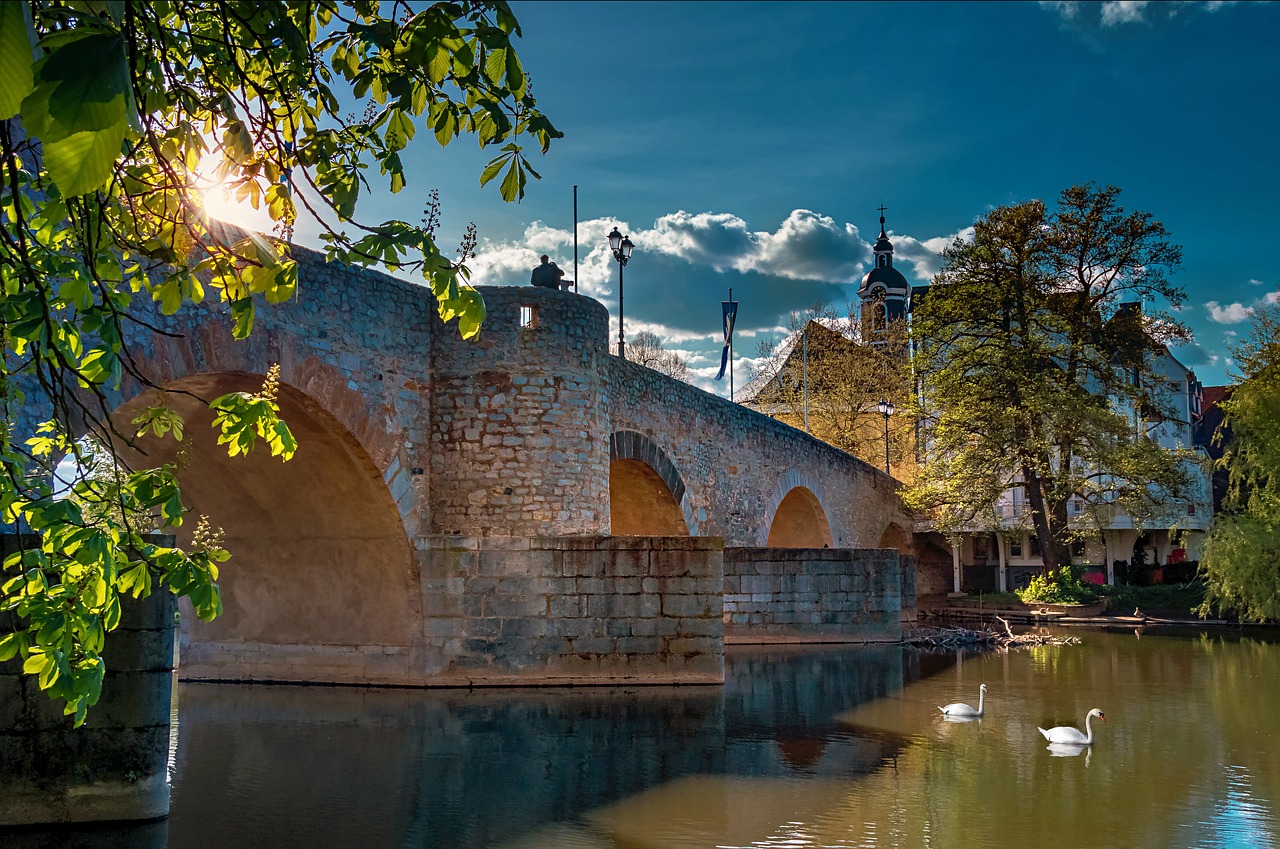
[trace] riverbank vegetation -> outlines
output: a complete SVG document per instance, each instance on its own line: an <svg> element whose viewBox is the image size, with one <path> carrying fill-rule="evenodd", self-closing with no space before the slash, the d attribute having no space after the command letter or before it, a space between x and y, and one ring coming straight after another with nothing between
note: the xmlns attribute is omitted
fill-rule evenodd
<svg viewBox="0 0 1280 849"><path fill-rule="evenodd" d="M1241 379L1229 398L1221 403L1225 416L1216 438L1224 444L1223 466L1229 474L1228 491L1205 546L1201 566L1208 592L1201 609L1207 615L1215 609L1235 609L1245 621L1280 620L1280 418L1280 307L1273 303L1253 308L1250 335L1231 351Z"/></svg>

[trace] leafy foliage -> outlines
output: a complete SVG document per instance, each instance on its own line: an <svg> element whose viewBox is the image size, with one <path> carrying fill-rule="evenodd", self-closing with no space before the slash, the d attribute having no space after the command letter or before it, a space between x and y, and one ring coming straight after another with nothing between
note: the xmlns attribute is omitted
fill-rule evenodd
<svg viewBox="0 0 1280 849"><path fill-rule="evenodd" d="M1080 574L1071 567L1065 566L1040 575L1033 576L1026 587L1015 591L1018 597L1025 602L1076 604L1094 601L1098 596L1096 589L1081 580Z"/></svg>
<svg viewBox="0 0 1280 849"><path fill-rule="evenodd" d="M1166 230L1146 212L1126 212L1118 203L1118 189L1087 185L1065 189L1053 213L1039 200L998 208L976 222L973 242L957 241L944 252L945 267L913 313L917 373L921 382L926 463L906 497L912 506L931 515L940 530L999 527L1005 520L995 509L1004 491L1020 486L1027 495L1025 521L1037 538L1047 574L1070 560L1069 545L1077 531L1068 522L1068 501L1081 499L1097 527L1115 510L1125 510L1138 524L1158 517L1165 502L1191 495L1192 454L1163 448L1157 442L1164 420L1173 416L1172 397L1152 369L1167 343L1188 338L1188 330L1171 315L1139 311L1132 299L1159 297L1177 308L1184 296L1165 276L1180 263L1180 250L1168 242Z"/></svg>
<svg viewBox="0 0 1280 849"><path fill-rule="evenodd" d="M879 468L884 468L886 420L876 406L881 399L894 403L896 412L887 422L893 473L900 479L909 479L913 473L914 443L908 329L905 321L888 321L887 326L868 336L855 303L842 312L820 302L789 317L789 336L775 343L762 342L754 375L760 389L747 404L800 429L805 427L807 409L809 433Z"/></svg>
<svg viewBox="0 0 1280 849"><path fill-rule="evenodd" d="M150 298L166 315L209 298L222 304L237 339L251 333L257 308L294 298L300 284L288 244L299 214L316 218L329 260L421 274L446 322L456 319L465 338L478 334L485 310L462 262L447 259L434 241L433 222L358 224L356 204L376 184L398 193L406 187L404 155L422 125L442 147L465 135L494 152L480 183L496 181L503 200L518 200L533 172L517 139L530 136L543 153L560 134L539 110L513 43L519 25L504 2L377 3L373 0L251 1L28 0L0 4L0 325L5 344L0 391L6 426L0 434L0 512L5 523L41 534L41 547L9 556L0 575L0 611L16 612L22 629L0 639L0 659L15 657L80 722L99 694L103 635L116 626L121 594L144 595L159 586L191 598L201 616L217 613L216 565L229 556L209 531L186 550L156 546L143 531L181 525L185 514L175 466L128 470L112 458L110 475L87 472L132 435L117 432L107 398L125 377L153 386L124 344L134 298ZM219 441L234 457L261 441L286 460L297 446L277 412L273 373L260 393L234 393L212 401ZM271 235L247 235L211 221L202 207L201 181L218 180L237 198L266 211L276 226ZM137 435L188 440L181 417L161 403L137 416ZM77 470L70 498L57 499L49 480L64 454ZM46 416L45 425L18 438L13 423ZM88 430L101 449L75 440ZM353 100L361 114L342 114Z"/></svg>
<svg viewBox="0 0 1280 849"><path fill-rule="evenodd" d="M1280 619L1280 471L1280 308L1270 306L1254 312L1250 337L1232 351L1243 378L1228 400L1223 401L1224 417L1219 436L1229 428L1231 435L1221 462L1230 475L1227 497L1208 538L1200 565L1208 593L1201 612L1207 616L1213 608L1234 609L1242 619L1256 621Z"/></svg>

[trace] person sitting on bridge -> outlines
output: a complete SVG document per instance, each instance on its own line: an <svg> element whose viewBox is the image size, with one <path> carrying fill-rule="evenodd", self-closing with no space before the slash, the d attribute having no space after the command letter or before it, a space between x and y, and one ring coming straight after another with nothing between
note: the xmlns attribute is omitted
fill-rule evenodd
<svg viewBox="0 0 1280 849"><path fill-rule="evenodd" d="M541 258L541 264L532 271L531 282L532 286L554 289L561 289L561 279L564 275L564 271L559 268L557 264L549 260L549 256L544 254Z"/></svg>

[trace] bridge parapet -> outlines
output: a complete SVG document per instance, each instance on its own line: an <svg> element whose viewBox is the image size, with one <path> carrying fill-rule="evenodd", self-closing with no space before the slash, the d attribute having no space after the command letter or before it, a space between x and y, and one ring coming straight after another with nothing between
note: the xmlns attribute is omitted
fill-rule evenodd
<svg viewBox="0 0 1280 849"><path fill-rule="evenodd" d="M442 533L544 536L608 533L609 427L604 399L608 313L596 300L564 291L526 287L480 287L489 314L478 340L464 341L453 329L437 328L431 359L433 390L431 470L433 529Z"/></svg>

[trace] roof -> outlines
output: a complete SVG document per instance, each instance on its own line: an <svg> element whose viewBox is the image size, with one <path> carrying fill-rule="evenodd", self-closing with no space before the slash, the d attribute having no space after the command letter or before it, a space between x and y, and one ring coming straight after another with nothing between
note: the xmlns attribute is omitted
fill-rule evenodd
<svg viewBox="0 0 1280 849"><path fill-rule="evenodd" d="M1202 409L1206 410L1210 407L1218 404L1225 399L1229 397L1234 387L1225 385L1219 386L1206 386L1202 387Z"/></svg>
<svg viewBox="0 0 1280 849"><path fill-rule="evenodd" d="M910 287L908 282L904 275L891 265L886 267L875 267L864 276L859 291L859 295L864 294L872 285L879 283L887 289L899 291L905 294Z"/></svg>
<svg viewBox="0 0 1280 849"><path fill-rule="evenodd" d="M810 341L810 345L828 344L837 339L853 345L853 341L838 330L828 326L828 321L821 319L811 319L804 328L811 340L823 340L819 342ZM746 384L736 394L735 400L741 403L752 403L760 394L778 375L777 371L758 375ZM805 334L797 330L780 343L776 356L781 363L779 371L785 369L790 363L793 356L798 356L797 351Z"/></svg>

